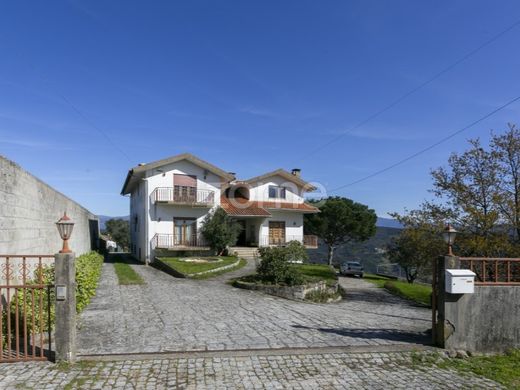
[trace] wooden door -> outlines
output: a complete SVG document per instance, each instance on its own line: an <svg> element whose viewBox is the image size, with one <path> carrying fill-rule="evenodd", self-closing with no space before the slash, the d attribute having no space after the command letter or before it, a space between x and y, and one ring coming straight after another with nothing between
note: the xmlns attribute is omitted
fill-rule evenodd
<svg viewBox="0 0 520 390"><path fill-rule="evenodd" d="M285 244L285 222L281 221L270 221L269 224L269 244L272 245L280 245Z"/></svg>
<svg viewBox="0 0 520 390"><path fill-rule="evenodd" d="M174 218L174 245L185 246L196 246L196 219L192 218Z"/></svg>

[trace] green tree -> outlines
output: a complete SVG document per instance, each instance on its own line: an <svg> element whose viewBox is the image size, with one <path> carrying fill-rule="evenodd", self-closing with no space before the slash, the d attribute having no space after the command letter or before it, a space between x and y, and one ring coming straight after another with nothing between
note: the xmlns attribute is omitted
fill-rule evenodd
<svg viewBox="0 0 520 390"><path fill-rule="evenodd" d="M342 197L330 197L317 203L320 210L319 213L306 215L304 224L306 232L317 235L328 247L328 264L332 266L333 262L334 251L338 246L346 244L353 241L363 241L368 239L375 234L377 217L374 211L367 206Z"/></svg>
<svg viewBox="0 0 520 390"><path fill-rule="evenodd" d="M504 221L510 225L513 229L517 242L520 242L520 130L513 124L508 124L508 130L503 134L497 135L493 135L491 142L491 148L493 155L496 159L498 166L499 180L497 184L497 191L495 199L502 214Z"/></svg>
<svg viewBox="0 0 520 390"><path fill-rule="evenodd" d="M122 219L109 219L106 223L105 233L111 237L117 244L126 250L129 248L130 238L129 222Z"/></svg>
<svg viewBox="0 0 520 390"><path fill-rule="evenodd" d="M447 252L447 248L441 234L442 230L442 223L438 223L431 219L431 214L420 211L413 211L406 215L390 214L405 226L397 237L393 239L387 248L387 254L391 262L398 263L404 271L407 279L408 283L413 283L418 277L429 275L431 272L432 263L442 254Z"/></svg>
<svg viewBox="0 0 520 390"><path fill-rule="evenodd" d="M485 237L489 235L500 221L500 209L496 203L499 178L498 171L499 167L494 153L484 150L479 140L469 140L471 148L461 154L452 154L448 161L448 168L441 167L432 171L432 177L434 181L434 187L433 192L439 200L443 201L457 219L457 225L466 231L470 231L476 235Z"/></svg>
<svg viewBox="0 0 520 390"><path fill-rule="evenodd" d="M235 244L242 228L237 221L228 216L224 209L219 206L216 210L206 216L201 229L201 233L207 242L211 249L217 253L217 255L222 255L226 251L227 247Z"/></svg>
<svg viewBox="0 0 520 390"><path fill-rule="evenodd" d="M515 125L509 124L508 130L501 134L493 134L489 145L486 149L478 139L469 140L470 148L462 153L451 155L446 166L431 171L434 187L432 191L436 198L433 202L425 202L419 210L415 210L403 216L393 215L411 231L404 234L406 239L418 239L429 224L428 229L437 229L441 235L442 225L447 222L453 223L459 231L454 247L455 253L462 256L517 257L520 253L520 131ZM424 248L425 252L430 248Z"/></svg>

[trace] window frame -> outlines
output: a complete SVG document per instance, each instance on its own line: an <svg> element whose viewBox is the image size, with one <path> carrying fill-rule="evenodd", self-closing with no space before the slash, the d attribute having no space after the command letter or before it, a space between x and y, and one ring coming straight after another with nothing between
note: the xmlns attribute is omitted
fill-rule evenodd
<svg viewBox="0 0 520 390"><path fill-rule="evenodd" d="M268 198L271 199L286 199L287 195L287 187L283 186L273 185L269 185L268 188ZM271 196L271 190L274 190L274 196Z"/></svg>

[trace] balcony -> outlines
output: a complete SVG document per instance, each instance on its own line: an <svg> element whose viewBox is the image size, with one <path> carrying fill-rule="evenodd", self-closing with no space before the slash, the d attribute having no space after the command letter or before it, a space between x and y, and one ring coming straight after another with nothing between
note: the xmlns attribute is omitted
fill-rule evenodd
<svg viewBox="0 0 520 390"><path fill-rule="evenodd" d="M159 203L181 205L186 205L206 207L212 207L215 203L215 192L210 190L200 190L193 187L175 186L173 187L157 187L152 193L152 198L155 203Z"/></svg>
<svg viewBox="0 0 520 390"><path fill-rule="evenodd" d="M265 236L260 238L259 246L286 246L289 242L294 241L299 242L309 249L318 249L318 237L314 235L298 235L296 236L287 236L278 238L272 237L267 237Z"/></svg>
<svg viewBox="0 0 520 390"><path fill-rule="evenodd" d="M155 234L152 240L152 249L167 249L171 250L192 249L198 249L205 250L210 249L202 236L192 236L188 237L170 234Z"/></svg>

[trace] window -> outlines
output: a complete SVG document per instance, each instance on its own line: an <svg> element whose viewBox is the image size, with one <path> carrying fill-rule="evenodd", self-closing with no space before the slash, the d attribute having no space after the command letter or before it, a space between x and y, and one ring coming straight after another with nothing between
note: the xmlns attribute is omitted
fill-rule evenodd
<svg viewBox="0 0 520 390"><path fill-rule="evenodd" d="M269 186L268 190L269 198L278 198L285 199L286 197L286 189L285 187L273 186Z"/></svg>

